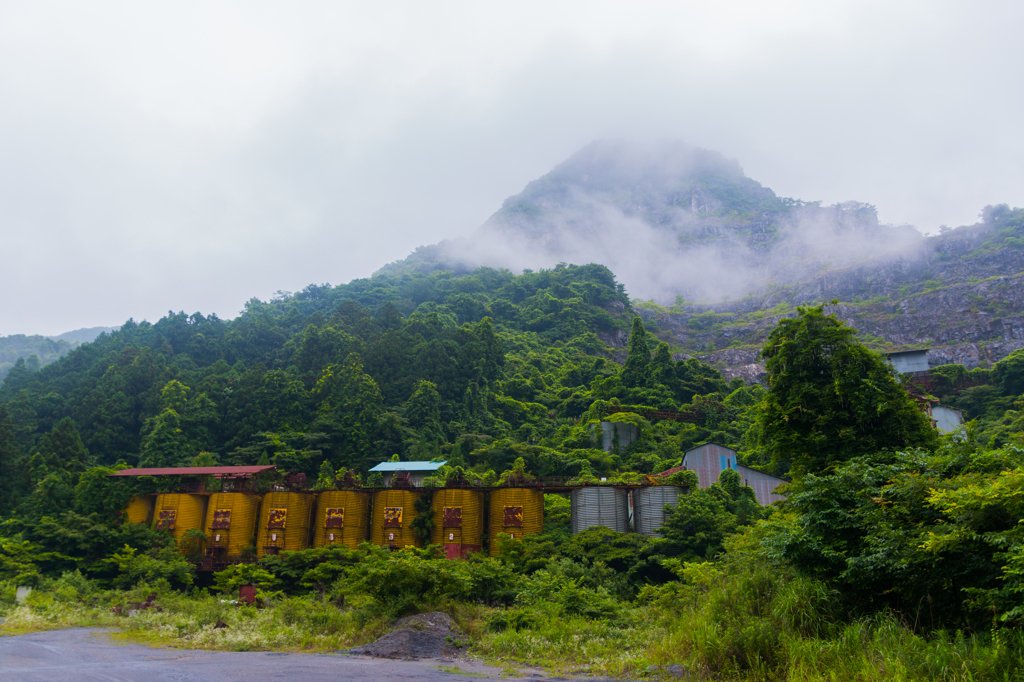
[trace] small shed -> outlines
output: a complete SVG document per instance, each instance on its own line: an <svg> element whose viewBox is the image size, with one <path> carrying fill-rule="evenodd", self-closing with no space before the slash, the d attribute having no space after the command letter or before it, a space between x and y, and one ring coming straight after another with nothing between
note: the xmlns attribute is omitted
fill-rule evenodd
<svg viewBox="0 0 1024 682"><path fill-rule="evenodd" d="M416 461L394 462L388 461L379 464L368 470L372 472L381 472L384 478L385 486L391 486L397 472L409 473L409 484L415 487L420 487L424 479L438 470L446 461L433 462L429 461Z"/></svg>
<svg viewBox="0 0 1024 682"><path fill-rule="evenodd" d="M700 488L707 488L717 481L722 471L728 468L737 471L740 475L742 483L753 488L759 504L766 505L784 499L783 495L775 493L775 488L789 481L738 463L738 454L730 448L714 443L708 443L692 449L685 453L680 467L656 474L658 476L667 476L676 471L686 469L697 473Z"/></svg>
<svg viewBox="0 0 1024 682"><path fill-rule="evenodd" d="M886 356L892 366L898 373L903 374L922 372L927 372L929 369L929 364L927 356L928 349L923 350L914 350L888 353Z"/></svg>

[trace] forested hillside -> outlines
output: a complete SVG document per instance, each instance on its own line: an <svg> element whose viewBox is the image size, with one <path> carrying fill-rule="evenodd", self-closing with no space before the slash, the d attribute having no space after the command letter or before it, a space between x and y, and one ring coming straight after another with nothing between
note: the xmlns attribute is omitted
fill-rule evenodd
<svg viewBox="0 0 1024 682"><path fill-rule="evenodd" d="M235 649L336 650L373 639L406 613L445 609L463 626L477 655L562 669L623 674L669 664L709 679L861 679L1019 680L1024 639L1022 520L1024 350L982 371L951 365L935 371L936 390L983 417L952 436L939 437L886 362L824 306L800 307L778 321L762 347L766 385L726 382L716 369L695 359L673 360L669 345L648 332L610 270L589 264L515 275L501 270L386 274L336 287L318 285L267 303L252 299L237 320L173 313L154 324L131 322L41 369L19 362L0 392L0 631L87 625L124 628L131 637L177 645ZM764 508L730 468L710 488L698 489L689 470L668 481L684 490L656 538L598 527L570 534L568 500L547 493L542 532L513 540L499 536L497 555L451 562L436 546L392 552L368 545L319 547L250 559L215 573L197 573L205 535L175 543L168 531L124 522L120 514L132 493L151 491L155 483L106 478L114 466L272 462L329 488L345 468L360 474L383 458L445 459L489 485L502 476L569 475L576 484L612 485L643 481L641 474L676 466L686 448L709 440L736 447L745 462L789 476L788 501ZM642 436L625 448L600 449L595 427L600 418L637 424ZM256 584L266 609L236 608L224 600L244 584ZM697 421L647 420L645 408L686 409ZM162 606L126 619L115 615L155 594ZM15 603L15 585L38 588L24 604ZM627 343L622 353L601 340L621 338ZM616 403L640 412L610 412Z"/></svg>
<svg viewBox="0 0 1024 682"><path fill-rule="evenodd" d="M225 321L214 316L171 314L154 324L132 322L40 370L19 362L0 390L0 403L14 436L5 446L3 466L21 471L1 484L12 500L28 494L46 475L66 475L58 462L168 466L187 464L202 451L213 461L235 464L276 463L283 469L315 475L323 461L360 471L396 454L403 459L443 458L499 473L521 455L536 473L548 475L608 474L621 470L650 472L676 465L685 448L712 437L738 447L745 429L742 415L761 389L726 385L717 371L696 361L673 361L662 343L640 370L628 365L622 374L598 336L630 329L629 300L610 272L601 266L567 266L520 276L485 268L461 277L444 272L372 278L337 287L312 286L293 296L268 303L252 300L237 320ZM592 423L610 400L670 409L700 401L716 403L707 424L666 424L644 429L644 437L627 452L611 453L598 449ZM81 438L81 452L49 451L48 433L63 429ZM637 357L652 355L642 326L634 336Z"/></svg>
<svg viewBox="0 0 1024 682"><path fill-rule="evenodd" d="M859 264L719 306L636 302L605 265L564 265L521 274L463 263L448 270L444 249L427 249L372 276L338 286L317 285L264 302L253 298L235 320L173 311L155 323L130 321L48 364L19 359L0 387L0 615L0 633L80 624L118 627L147 642L229 649L337 650L374 639L406 614L443 609L460 623L477 655L571 671L635 676L675 669L695 679L864 680L1024 680L1024 345L1017 267L1024 211L991 206L982 224L925 241L911 254ZM472 479L484 487L533 475L568 477L573 485L652 485L644 475L678 466L686 450L709 441L735 448L742 463L786 477L786 500L764 508L732 468L704 489L689 470L658 482L679 487L658 537L597 527L571 534L568 499L548 489L541 532L516 539L498 534L495 555L448 561L441 549L324 546L257 557L254 539L236 564L214 573L199 570L207 537L196 528L177 543L169 532L127 522L122 512L132 495L156 490L155 480L107 478L120 467L274 463L281 473L305 473L316 490L333 489L348 473L356 486L379 484L366 470L384 459L448 460L432 484ZM630 167L623 177L644 180L622 195L622 176L593 148L507 204L494 221L540 220L563 236L587 225L567 218L604 215L607 206L691 236L696 249L741 247L766 258L808 226L792 217L816 215L843 238L882 231L869 207L850 204L833 210L783 201L714 154L669 168L700 180L672 200L690 212L656 211L676 190ZM875 349L930 345L935 340L964 342L935 349L927 387L906 384ZM908 390L962 408L972 421L950 436L937 433ZM641 436L625 447L602 448L600 420L636 425ZM421 543L429 542L433 513L429 493L416 501L414 527ZM231 605L239 585L256 585L265 610ZM593 179L601 204L582 204L574 183ZM820 252L807 248L797 270L818 273ZM19 584L38 588L23 604L14 599ZM686 421L658 417L656 410L685 411ZM152 594L162 609L137 607Z"/></svg>
<svg viewBox="0 0 1024 682"><path fill-rule="evenodd" d="M34 371L40 367L55 361L82 342L92 341L102 333L112 331L112 328L98 327L76 330L56 336L49 337L37 335L28 336L20 334L0 337L0 382L20 359L24 360L30 371Z"/></svg>

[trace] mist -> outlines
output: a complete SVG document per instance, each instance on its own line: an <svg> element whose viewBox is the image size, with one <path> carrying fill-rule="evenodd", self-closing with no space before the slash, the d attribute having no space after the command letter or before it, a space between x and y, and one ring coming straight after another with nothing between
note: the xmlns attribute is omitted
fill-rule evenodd
<svg viewBox="0 0 1024 682"><path fill-rule="evenodd" d="M904 254L921 244L924 236L912 226L880 225L875 206L854 200L828 206L781 198L746 175L737 161L678 141L611 140L593 142L510 199L471 237L447 241L413 255L410 260L468 269L482 265L517 271L552 267L559 263L600 263L610 268L631 296L666 305L682 301L706 303L738 298L772 286L801 282L827 271Z"/></svg>
<svg viewBox="0 0 1024 682"><path fill-rule="evenodd" d="M779 195L831 205L853 199L875 205L881 224L913 224L921 233L973 222L985 204L1024 205L1024 130L1021 126L1024 5L1010 1L978 3L841 0L830 4L795 0L772 3L521 3L508 7L472 3L355 5L319 2L144 5L124 2L0 4L0 236L4 255L0 286L10 297L0 309L0 334L57 334L81 327L117 326L129 318L155 320L171 309L234 317L249 298L366 276L422 245L473 236L505 200L594 139L676 139L738 159L747 175ZM735 295L731 279L749 280L736 266L771 268L736 245L736 252L688 244L694 258L684 267L660 251L680 235L599 196L588 206L615 239L607 244L568 242L564 260L607 258L637 295L666 298ZM632 268L620 251L628 244L646 255ZM537 268L553 259L545 251L522 261ZM563 227L571 233L578 218L566 212Z"/></svg>

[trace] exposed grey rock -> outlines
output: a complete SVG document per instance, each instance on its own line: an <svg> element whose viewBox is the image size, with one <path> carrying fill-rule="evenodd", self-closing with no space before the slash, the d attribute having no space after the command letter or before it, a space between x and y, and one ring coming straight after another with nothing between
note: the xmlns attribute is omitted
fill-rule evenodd
<svg viewBox="0 0 1024 682"><path fill-rule="evenodd" d="M354 655L365 655L392 659L453 658L464 656L464 649L469 640L449 615L441 611L402 618L395 622L393 630L372 643L351 649L347 653Z"/></svg>

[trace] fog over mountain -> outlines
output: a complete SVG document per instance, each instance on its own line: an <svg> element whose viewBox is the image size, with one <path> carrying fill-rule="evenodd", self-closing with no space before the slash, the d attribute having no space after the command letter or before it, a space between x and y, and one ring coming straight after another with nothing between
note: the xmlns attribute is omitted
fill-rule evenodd
<svg viewBox="0 0 1024 682"><path fill-rule="evenodd" d="M718 153L676 141L645 143L618 140L592 142L511 198L472 236L419 249L406 260L418 267L463 269L483 265L521 270L553 266L559 262L605 264L616 274L631 296L671 303L679 297L692 301L713 301L741 296L770 286L804 281L826 271L904 252L924 240L914 227L880 224L874 206L854 200L830 206L782 197L745 175L739 163Z"/></svg>

